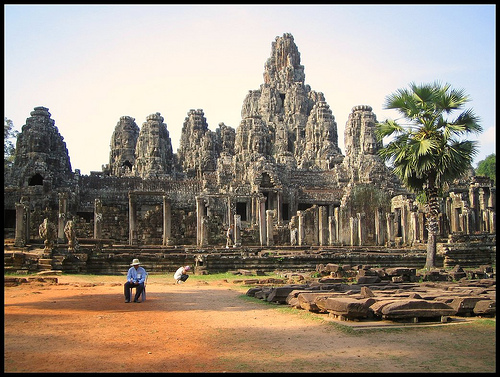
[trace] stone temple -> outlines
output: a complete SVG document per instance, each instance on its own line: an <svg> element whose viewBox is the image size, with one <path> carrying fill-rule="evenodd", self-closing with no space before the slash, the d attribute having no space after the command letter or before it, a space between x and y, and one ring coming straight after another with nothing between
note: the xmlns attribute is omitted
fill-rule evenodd
<svg viewBox="0 0 500 377"><path fill-rule="evenodd" d="M354 105L345 126L343 154L338 145L337 122L323 94L307 85L299 51L291 34L276 37L271 46L271 53L264 66L263 82L258 89L250 90L242 104L240 125L235 129L221 122L215 131L210 130L202 109L189 109L184 122L178 150L174 153L167 126L161 113L150 114L140 127L132 116L120 116L110 138L109 162L100 171L82 175L78 169L72 170L68 150L47 107L35 107L18 137L13 165L4 172L4 239L13 239L16 247L47 241L40 228L44 221L54 225L54 245L77 244L85 251L85 245L108 245L133 247L135 251L149 246L163 251L186 245L197 249L226 246L226 228L235 225L235 247L309 246L330 247L354 246L417 247L426 242L424 209L419 206L377 155L380 145L375 136L376 116L369 105ZM495 188L488 178L471 176L451 187L441 206L440 238L445 241L482 234L491 238L495 233ZM66 236L69 221L73 236Z"/></svg>

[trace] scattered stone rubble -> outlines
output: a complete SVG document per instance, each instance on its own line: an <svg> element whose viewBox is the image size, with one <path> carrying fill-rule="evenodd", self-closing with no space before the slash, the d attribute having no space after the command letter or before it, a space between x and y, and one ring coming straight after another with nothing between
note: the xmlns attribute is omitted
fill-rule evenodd
<svg viewBox="0 0 500 377"><path fill-rule="evenodd" d="M246 294L272 303L289 305L294 308L325 314L334 319L345 321L367 321L388 320L398 322L408 322L431 321L448 322L451 316L469 317L473 316L496 317L496 278L492 266L481 266L477 269L465 270L458 265L450 271L438 269L421 273L412 268L373 268L366 266L343 266L331 264L317 266L316 274L319 278L312 279L311 275L294 273L286 275L278 287L276 279L249 279L235 282L260 285L248 290Z"/></svg>

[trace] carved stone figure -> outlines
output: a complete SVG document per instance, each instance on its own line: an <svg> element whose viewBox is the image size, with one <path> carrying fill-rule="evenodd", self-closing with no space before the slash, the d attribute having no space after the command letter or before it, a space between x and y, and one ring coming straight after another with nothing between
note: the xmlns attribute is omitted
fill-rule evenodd
<svg viewBox="0 0 500 377"><path fill-rule="evenodd" d="M39 229L39 234L40 236L44 241L45 248L44 249L45 252L50 252L52 251L57 237L56 228L54 224L50 222L49 222L48 218L45 218L42 224L40 224Z"/></svg>
<svg viewBox="0 0 500 377"><path fill-rule="evenodd" d="M75 224L72 220L68 220L64 228L64 232L68 241L68 251L71 252L75 250L75 247L77 243L76 236Z"/></svg>

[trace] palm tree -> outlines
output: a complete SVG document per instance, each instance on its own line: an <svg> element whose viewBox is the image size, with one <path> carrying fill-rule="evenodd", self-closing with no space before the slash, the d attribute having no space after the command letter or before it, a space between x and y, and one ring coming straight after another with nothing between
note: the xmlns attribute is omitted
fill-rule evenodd
<svg viewBox="0 0 500 377"><path fill-rule="evenodd" d="M469 109L463 110L464 104L470 100L463 90L453 90L449 84L442 84L437 81L431 84L409 84L409 89L400 89L386 97L385 108L398 110L407 124L399 124L393 120L387 120L376 125L376 134L380 141L389 136L393 140L379 150L380 157L392 164L393 171L409 191L415 193L426 206L426 218L428 234L427 253L425 268L435 268L436 240L438 229L439 204L438 198L451 182L465 174L470 168L473 158L478 152L477 142L461 139L465 134L482 132L478 117ZM447 119L456 110L462 111L455 119Z"/></svg>

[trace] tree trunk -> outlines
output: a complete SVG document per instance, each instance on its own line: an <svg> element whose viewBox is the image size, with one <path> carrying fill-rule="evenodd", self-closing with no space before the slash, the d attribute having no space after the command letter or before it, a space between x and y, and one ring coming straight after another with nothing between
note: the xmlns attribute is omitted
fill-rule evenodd
<svg viewBox="0 0 500 377"><path fill-rule="evenodd" d="M425 269L430 269L435 268L436 246L436 235L431 232L428 232L427 251Z"/></svg>
<svg viewBox="0 0 500 377"><path fill-rule="evenodd" d="M437 191L435 188L431 187L427 192L428 201L427 202L427 228L428 232L427 251L426 261L425 268L431 269L436 267L435 261L436 257L436 240L439 227L438 225L439 205Z"/></svg>

